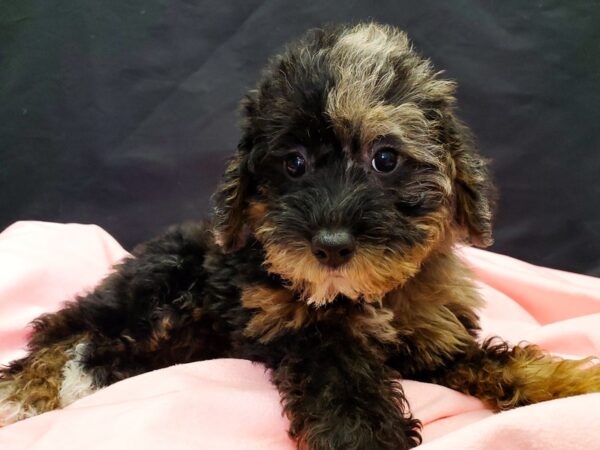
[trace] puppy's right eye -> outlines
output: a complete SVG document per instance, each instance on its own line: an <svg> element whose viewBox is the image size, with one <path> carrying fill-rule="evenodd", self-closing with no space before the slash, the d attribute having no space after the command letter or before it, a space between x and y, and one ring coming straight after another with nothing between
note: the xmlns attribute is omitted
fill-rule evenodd
<svg viewBox="0 0 600 450"><path fill-rule="evenodd" d="M395 169L398 164L398 155L395 149L388 147L383 147L377 151L373 157L372 162L372 166L377 172L382 173L387 173L391 172Z"/></svg>
<svg viewBox="0 0 600 450"><path fill-rule="evenodd" d="M303 155L299 153L294 153L289 155L285 158L284 165L285 169L289 176L296 178L300 177L305 174L306 168L306 161Z"/></svg>

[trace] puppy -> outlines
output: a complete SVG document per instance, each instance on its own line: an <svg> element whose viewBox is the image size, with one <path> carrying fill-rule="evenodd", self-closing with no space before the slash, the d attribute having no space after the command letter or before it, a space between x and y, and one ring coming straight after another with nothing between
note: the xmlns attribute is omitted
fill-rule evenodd
<svg viewBox="0 0 600 450"><path fill-rule="evenodd" d="M408 449L420 443L419 421L412 416L398 380L404 378L437 383L481 398L497 410L600 390L600 367L590 360L564 361L545 354L534 346L512 347L499 340L479 341L477 309L482 301L467 270L452 250L461 241L484 247L491 243L492 189L485 163L473 145L468 130L455 116L454 83L440 78L428 61L415 54L405 34L389 26L367 25L312 30L270 62L259 84L243 100L242 138L217 192L212 222L179 226L141 246L91 293L66 304L62 310L35 319L27 356L0 370L0 421L1 425L64 406L89 393L133 375L179 363L226 357L250 359L267 366L300 449Z"/></svg>

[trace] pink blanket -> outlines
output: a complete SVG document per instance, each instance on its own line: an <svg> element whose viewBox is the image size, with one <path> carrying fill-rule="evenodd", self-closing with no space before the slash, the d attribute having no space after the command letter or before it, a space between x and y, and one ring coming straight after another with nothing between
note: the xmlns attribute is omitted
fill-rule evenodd
<svg viewBox="0 0 600 450"><path fill-rule="evenodd" d="M286 419L282 417L278 396L262 366L242 360L213 360L168 368L123 381L76 402L64 410L48 413L0 429L1 449L229 449L291 449L295 447L286 434ZM21 356L26 336L26 324L40 313L57 309L61 301L93 286L125 252L112 237L97 226L20 222L0 233L0 363ZM600 355L600 279L533 266L511 258L476 249L463 249L462 254L481 279L480 287L488 303L481 316L485 335L497 334L513 342L526 341L537 343L548 350L564 356ZM404 380L404 386L415 416L423 421L424 450L533 448L546 449L600 449L600 394L591 394L537 404L494 415L475 399L439 386Z"/></svg>

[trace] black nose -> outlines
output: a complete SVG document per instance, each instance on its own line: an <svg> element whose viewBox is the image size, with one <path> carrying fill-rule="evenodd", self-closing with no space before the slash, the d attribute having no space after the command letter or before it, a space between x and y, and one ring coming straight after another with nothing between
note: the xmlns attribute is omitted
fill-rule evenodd
<svg viewBox="0 0 600 450"><path fill-rule="evenodd" d="M350 260L355 250L355 244L353 236L349 232L341 230L322 230L313 237L311 244L311 248L314 255L321 263L334 268L339 266Z"/></svg>

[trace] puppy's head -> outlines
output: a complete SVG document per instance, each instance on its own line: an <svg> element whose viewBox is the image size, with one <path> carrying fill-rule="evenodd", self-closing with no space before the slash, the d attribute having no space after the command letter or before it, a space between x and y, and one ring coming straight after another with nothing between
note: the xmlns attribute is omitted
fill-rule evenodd
<svg viewBox="0 0 600 450"><path fill-rule="evenodd" d="M484 247L491 243L490 185L485 164L472 145L468 131L453 115L455 83L439 78L428 61L416 55L404 33L388 26L370 24L312 31L271 61L256 89L243 100L243 136L216 195L215 230L218 242L227 250L239 249L250 235L265 247L267 269L281 276L308 301L321 306L339 295L374 302L413 276L430 253L459 239Z"/></svg>

